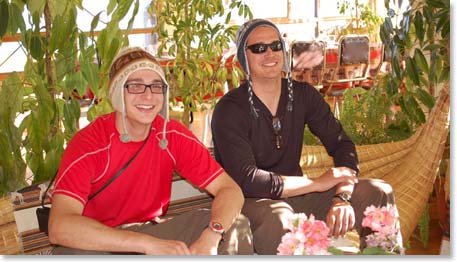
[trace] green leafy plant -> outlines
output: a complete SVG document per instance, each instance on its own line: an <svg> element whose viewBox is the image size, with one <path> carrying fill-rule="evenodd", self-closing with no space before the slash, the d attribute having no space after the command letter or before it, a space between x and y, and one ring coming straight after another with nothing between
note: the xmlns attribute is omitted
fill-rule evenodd
<svg viewBox="0 0 457 262"><path fill-rule="evenodd" d="M450 79L450 5L449 0L429 0L415 1L411 0L409 9L403 11L386 1L386 7L388 11L388 15L380 29L380 36L388 54L391 58L392 73L388 75L386 86L386 93L415 124L419 125L425 122L426 111L433 107L437 88ZM399 1L397 6L401 6L403 1ZM399 24L394 22L400 20Z"/></svg>
<svg viewBox="0 0 457 262"><path fill-rule="evenodd" d="M77 10L85 10L81 0L64 1L52 0L35 0L31 1L11 0L0 0L0 40L7 34L14 35L20 31L20 46L27 58L23 76L13 72L2 84L0 91L0 146L2 152L0 159L0 196L26 185L26 167L30 168L33 175L32 183L38 183L49 179L56 173L65 146L79 128L80 108L78 98L85 94L89 86L100 102L91 108L89 118L112 109L106 97L108 67L120 47L128 44L127 36L133 25L133 19L137 13L139 4L138 0L128 0L122 1L110 0L106 11L112 18L96 37L94 30L100 21L100 13L93 17L90 32L84 32L76 25ZM133 12L126 30L119 29L119 21L124 18L133 5ZM25 11L27 19L22 16Z"/></svg>
<svg viewBox="0 0 457 262"><path fill-rule="evenodd" d="M173 62L167 65L167 73L170 79L172 102L176 102L178 97L182 102L185 113L182 120L187 126L189 118L186 113L195 112L204 102L215 104L216 92L224 90L224 85L230 73L233 86L237 86L242 71L231 62L230 64L222 64L221 59L225 51L229 50L229 43L234 40L235 34L238 26L229 24L232 12L238 9L238 14L246 17L253 18L250 9L241 1L232 1L228 7L224 9L223 1L203 0L194 1L182 0L161 0L156 2L155 9L158 19L158 33L161 44L158 53L160 57L165 52L173 58ZM223 22L216 22L218 18L225 18Z"/></svg>
<svg viewBox="0 0 457 262"><path fill-rule="evenodd" d="M410 6L407 10L400 10L403 1L393 2L386 1L386 7L388 11L388 15L380 29L380 35L383 43L391 59L392 73L387 75L387 81L385 85L385 94L396 104L400 106L401 110L410 122L413 129L425 122L427 112L433 107L437 90L445 83L450 82L450 0L421 0L417 1L409 0ZM421 239L425 247L428 243L429 225L429 211L427 206L418 224ZM396 21L400 21L397 25Z"/></svg>
<svg viewBox="0 0 457 262"><path fill-rule="evenodd" d="M427 203L423 212L418 222L419 234L424 247L427 247L429 242L430 219L430 207L429 203Z"/></svg>
<svg viewBox="0 0 457 262"><path fill-rule="evenodd" d="M369 35L370 41L373 42L378 42L379 40L378 34L379 28L383 21L381 16L376 14L367 4L363 4L356 0L344 0L337 2L337 7L340 14L345 15L349 13L351 17L350 21L347 24L339 33L340 35L351 34L365 34Z"/></svg>
<svg viewBox="0 0 457 262"><path fill-rule="evenodd" d="M340 120L345 130L354 142L359 145L366 144L374 144L397 141L405 139L413 134L412 123L398 107L385 94L383 82L385 82L385 76L384 80L379 83L368 90L361 88L355 88L347 90L343 96L343 104L340 116Z"/></svg>
<svg viewBox="0 0 457 262"><path fill-rule="evenodd" d="M443 0L425 0L423 1L410 1L410 8L402 11L398 6L402 6L402 1L386 2L388 15L380 28L380 35L387 54L390 58L391 71L386 74L381 74L374 79L373 87L368 91L360 89L351 89L346 91L344 95L344 101L341 112L341 121L345 129L353 140L358 144L368 144L395 141L406 138L425 122L427 113L434 105L437 86L438 87L449 80L450 68L449 64L450 16L449 1ZM400 21L398 24L392 21Z"/></svg>

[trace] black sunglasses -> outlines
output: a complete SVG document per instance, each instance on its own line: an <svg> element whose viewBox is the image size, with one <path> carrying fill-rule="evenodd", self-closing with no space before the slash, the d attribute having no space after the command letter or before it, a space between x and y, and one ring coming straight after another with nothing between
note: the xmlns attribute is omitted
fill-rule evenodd
<svg viewBox="0 0 457 262"><path fill-rule="evenodd" d="M275 116L275 117L272 118L272 126L275 137L275 143L276 147L278 150L281 149L282 145L282 135L281 137L282 125L280 119L280 118Z"/></svg>
<svg viewBox="0 0 457 262"><path fill-rule="evenodd" d="M252 53L256 54L260 54L266 52L268 47L270 47L271 50L275 52L283 50L283 46L281 41L279 40L278 40L269 44L259 43L253 44L246 47L246 49L249 49Z"/></svg>

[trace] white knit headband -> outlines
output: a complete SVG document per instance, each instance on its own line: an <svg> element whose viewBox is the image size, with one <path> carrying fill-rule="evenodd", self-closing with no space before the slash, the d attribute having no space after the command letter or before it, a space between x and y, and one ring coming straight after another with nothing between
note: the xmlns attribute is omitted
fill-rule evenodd
<svg viewBox="0 0 457 262"><path fill-rule="evenodd" d="M167 87L164 96L162 109L160 113L165 120L162 133L162 137L158 145L163 149L167 149L168 141L166 138L166 126L169 119L169 112L168 108L169 94L168 82L166 80L165 75L163 70L153 56L142 49L137 47L133 48L127 48L121 51L113 61L110 71L109 98L114 109L118 112L122 114L122 120L123 134L121 131L120 140L125 143L130 142L130 137L126 125L126 117L124 95L124 86L129 76L133 73L140 70L150 70L156 72Z"/></svg>

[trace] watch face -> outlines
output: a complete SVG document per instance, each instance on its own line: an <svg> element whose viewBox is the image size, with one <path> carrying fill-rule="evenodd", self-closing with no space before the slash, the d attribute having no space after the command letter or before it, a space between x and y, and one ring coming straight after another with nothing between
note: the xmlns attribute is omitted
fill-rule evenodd
<svg viewBox="0 0 457 262"><path fill-rule="evenodd" d="M212 222L211 225L212 228L216 230L223 230L223 228L222 224L221 224L217 222Z"/></svg>
<svg viewBox="0 0 457 262"><path fill-rule="evenodd" d="M210 228L214 231L219 233L223 233L224 231L224 229L221 223L217 222L211 222L210 224Z"/></svg>
<svg viewBox="0 0 457 262"><path fill-rule="evenodd" d="M351 197L349 194L345 193L341 193L340 196L343 200L348 201L352 198Z"/></svg>
<svg viewBox="0 0 457 262"><path fill-rule="evenodd" d="M351 195L343 192L344 193L339 193L334 196L336 197L342 200L342 201L349 202L351 201Z"/></svg>
<svg viewBox="0 0 457 262"><path fill-rule="evenodd" d="M224 241L224 238L225 232L222 224L218 222L210 222L209 226L208 226L212 231L221 235L221 240L219 241Z"/></svg>

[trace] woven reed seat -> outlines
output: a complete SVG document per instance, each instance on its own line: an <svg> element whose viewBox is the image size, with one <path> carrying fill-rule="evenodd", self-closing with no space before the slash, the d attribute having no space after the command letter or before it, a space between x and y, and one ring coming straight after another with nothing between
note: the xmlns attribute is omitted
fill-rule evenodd
<svg viewBox="0 0 457 262"><path fill-rule="evenodd" d="M360 177L382 179L389 183L393 188L400 217L401 231L405 245L416 227L432 192L435 179L438 172L449 130L450 102L450 86L448 82L442 89L434 107L430 113L425 124L420 127L412 137L396 142L356 146L360 167ZM329 168L333 167L333 161L322 146L304 146L300 165L306 174L312 177L318 176Z"/></svg>

